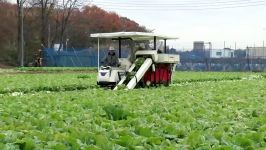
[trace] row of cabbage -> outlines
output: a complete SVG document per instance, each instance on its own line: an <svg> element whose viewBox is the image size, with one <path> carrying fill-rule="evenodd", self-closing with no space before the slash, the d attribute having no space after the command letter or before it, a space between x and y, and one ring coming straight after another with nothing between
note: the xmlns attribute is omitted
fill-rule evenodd
<svg viewBox="0 0 266 150"><path fill-rule="evenodd" d="M96 73L80 73L57 73L56 74L52 73L24 73L14 74L10 73L0 74L0 94L10 93L17 92L24 92L22 93L45 91L67 91L84 89L88 89L97 88L96 83ZM236 80L247 79L253 77L259 77L263 78L262 73L253 73L231 72L174 72L172 82L174 84L178 83L197 82L213 81L230 80Z"/></svg>
<svg viewBox="0 0 266 150"><path fill-rule="evenodd" d="M233 80L237 80L248 79L252 79L257 78L257 79L261 78L265 78L266 76L265 76L266 74L264 73L245 72L176 72L173 77L172 80L173 83L177 83L192 82L199 82L210 81L214 81Z"/></svg>
<svg viewBox="0 0 266 150"><path fill-rule="evenodd" d="M0 94L10 93L17 92L21 92L26 93L30 92L49 91L67 91L85 89L91 88L95 88L96 86L96 74L92 73L93 74L87 73L88 74L70 73L59 73L57 74L6 74L0 75Z"/></svg>

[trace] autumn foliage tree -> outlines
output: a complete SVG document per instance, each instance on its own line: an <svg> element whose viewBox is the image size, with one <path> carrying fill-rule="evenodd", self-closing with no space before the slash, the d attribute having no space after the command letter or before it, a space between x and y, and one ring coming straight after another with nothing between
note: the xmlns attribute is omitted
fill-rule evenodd
<svg viewBox="0 0 266 150"><path fill-rule="evenodd" d="M89 37L90 33L103 32L134 31L146 31L146 28L131 20L125 17L122 17L113 12L108 12L96 6L85 6L81 8L72 7L71 10L67 7L57 7L53 5L42 6L37 3L32 3L32 5L25 8L24 26L25 56L25 60L26 64L33 61L37 51L43 45L46 47L53 47L53 44L61 44L64 48L68 38L68 47L79 48L85 48L93 46L95 43L95 39ZM17 58L19 53L17 51L18 42L17 37L18 30L17 21L18 14L16 5L5 2L0 0L0 19L3 20L0 25L0 64L13 65L17 65ZM32 2L48 2L46 0L33 0ZM46 9L44 12L44 7L48 7ZM70 1L74 3L78 1Z"/></svg>
<svg viewBox="0 0 266 150"><path fill-rule="evenodd" d="M16 61L17 45L17 22L15 18L17 17L16 5L13 5L4 1L0 1L0 20L2 20L0 24L0 67L1 65L1 62L6 62L2 64L9 65L14 65L18 62Z"/></svg>
<svg viewBox="0 0 266 150"><path fill-rule="evenodd" d="M67 32L67 35L70 40L70 46L76 47L80 47L81 48L85 46L86 47L92 46L95 42L95 39L89 38L90 33L105 32L110 32L131 31L147 31L146 27L141 26L137 23L125 17L122 17L117 14L113 12L108 12L96 6L86 6L81 9L82 10L77 10L73 12L71 16L69 28Z"/></svg>

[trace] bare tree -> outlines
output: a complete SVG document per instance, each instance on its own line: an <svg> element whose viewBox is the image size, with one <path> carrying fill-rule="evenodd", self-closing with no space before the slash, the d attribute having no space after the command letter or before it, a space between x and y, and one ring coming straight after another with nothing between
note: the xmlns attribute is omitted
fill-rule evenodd
<svg viewBox="0 0 266 150"><path fill-rule="evenodd" d="M53 10L55 9L55 6L57 2L56 0L28 0L31 2L29 2L32 8L39 8L40 12L39 16L40 22L40 36L41 44L45 47L50 47L48 39L49 36L48 33L50 22L51 15L53 14Z"/></svg>
<svg viewBox="0 0 266 150"><path fill-rule="evenodd" d="M78 0L32 0L32 5L40 8L41 34L41 36L40 36L43 47L50 47L55 43L60 43L60 45L59 49L61 49L63 41L64 41L66 29L69 21L69 18L72 12L78 5Z"/></svg>
<svg viewBox="0 0 266 150"><path fill-rule="evenodd" d="M18 32L17 36L18 42L18 61L19 61L21 66L25 65L24 64L24 40L23 25L23 21L24 17L23 12L23 6L26 1L27 0L17 0L17 7L18 17L17 22Z"/></svg>
<svg viewBox="0 0 266 150"><path fill-rule="evenodd" d="M41 29L40 33L41 43L44 47L50 47L48 40L48 30L50 22L50 18L54 9L56 2L56 0L32 0L31 3L32 7L39 7L40 9L40 23Z"/></svg>
<svg viewBox="0 0 266 150"><path fill-rule="evenodd" d="M48 39L49 37L48 32L49 34L48 28L50 25L49 20L50 22L49 18L53 10L54 10L55 2L54 0L40 0L41 8L41 40L42 44L46 47L50 47L49 41Z"/></svg>
<svg viewBox="0 0 266 150"><path fill-rule="evenodd" d="M68 25L70 16L74 9L76 9L80 4L79 5L78 0L64 0L59 3L58 3L57 7L55 27L55 34L52 43L53 45L57 40L60 44L59 49L61 49L63 45L64 41L64 39L67 40L66 34L66 30Z"/></svg>

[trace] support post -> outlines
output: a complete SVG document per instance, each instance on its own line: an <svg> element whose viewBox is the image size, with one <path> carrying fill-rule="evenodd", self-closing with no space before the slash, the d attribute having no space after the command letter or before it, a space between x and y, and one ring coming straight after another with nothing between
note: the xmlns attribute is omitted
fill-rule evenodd
<svg viewBox="0 0 266 150"><path fill-rule="evenodd" d="M119 37L118 41L119 39L119 58L121 58L121 38Z"/></svg>
<svg viewBox="0 0 266 150"><path fill-rule="evenodd" d="M164 39L164 52L167 53L167 52L166 39Z"/></svg>
<svg viewBox="0 0 266 150"><path fill-rule="evenodd" d="M154 50L156 50L156 36L154 36Z"/></svg>
<svg viewBox="0 0 266 150"><path fill-rule="evenodd" d="M99 72L100 64L100 56L99 56L100 54L99 49L100 51L99 44L100 46L99 42L100 42L98 37L98 70Z"/></svg>

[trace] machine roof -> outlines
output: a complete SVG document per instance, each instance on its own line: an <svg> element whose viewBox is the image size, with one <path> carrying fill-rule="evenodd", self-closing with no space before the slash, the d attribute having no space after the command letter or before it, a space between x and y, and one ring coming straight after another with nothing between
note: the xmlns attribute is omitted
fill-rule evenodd
<svg viewBox="0 0 266 150"><path fill-rule="evenodd" d="M153 40L155 36L157 40L172 39L178 39L177 37L173 37L160 35L154 33L144 32L113 32L111 33L99 33L91 34L90 37L101 38L130 38L134 40Z"/></svg>

